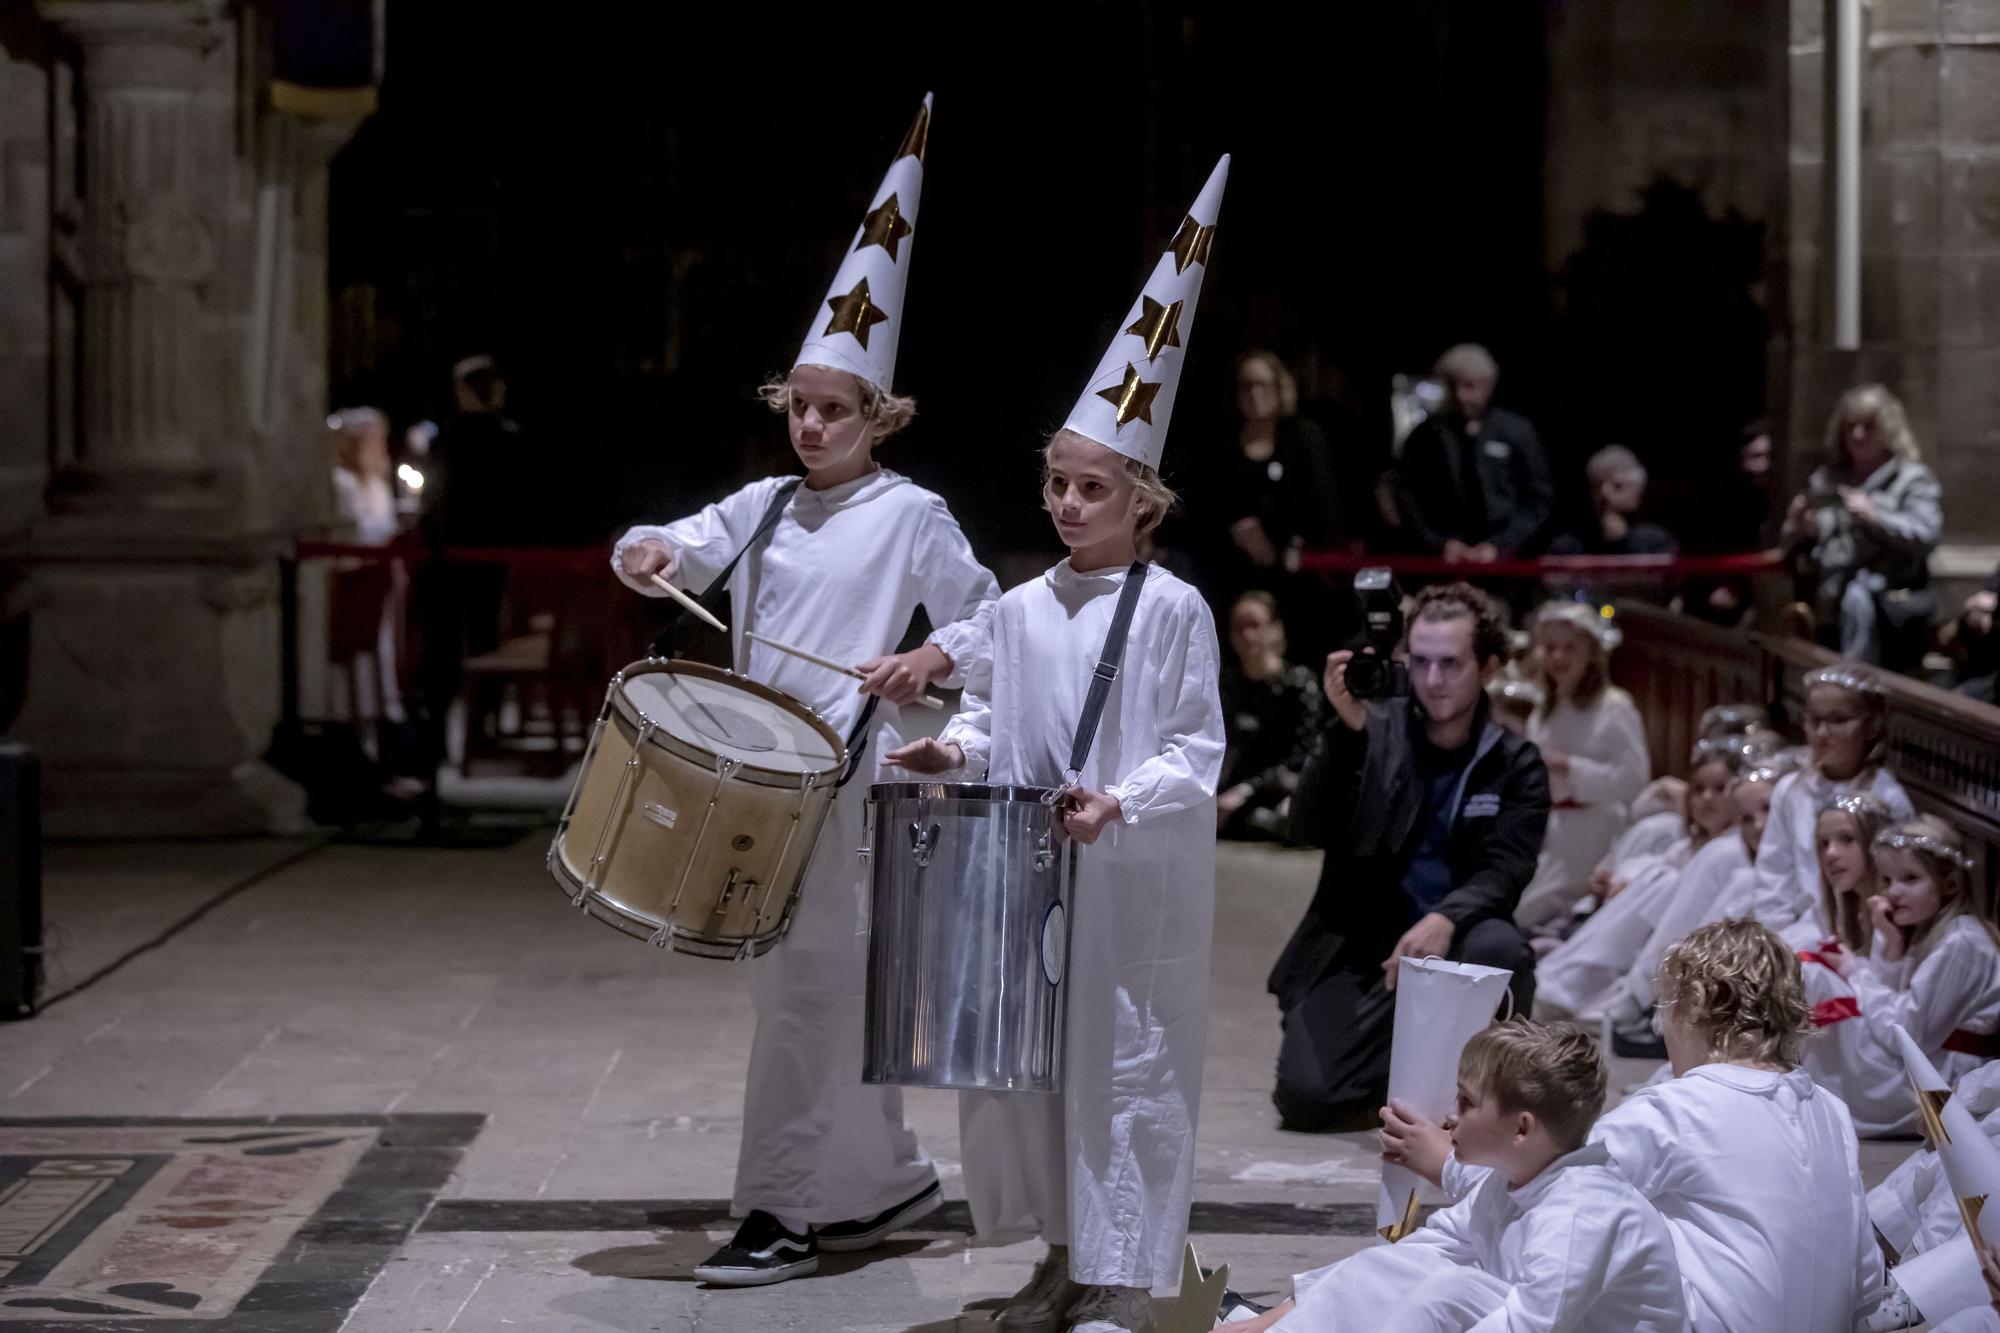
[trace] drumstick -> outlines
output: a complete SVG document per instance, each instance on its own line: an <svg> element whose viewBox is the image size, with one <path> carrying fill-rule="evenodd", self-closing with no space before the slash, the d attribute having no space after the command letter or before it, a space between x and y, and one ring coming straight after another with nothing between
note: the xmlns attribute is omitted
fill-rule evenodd
<svg viewBox="0 0 2000 1333"><path fill-rule="evenodd" d="M718 631L728 633L727 627L692 597L657 572L651 576L653 582L687 610Z"/></svg>
<svg viewBox="0 0 2000 1333"><path fill-rule="evenodd" d="M774 640L751 631L745 631L746 637L781 652L791 655L829 670L857 679L865 679L864 673L853 667L847 666L797 647ZM926 693L911 701L921 706L939 711L944 705L943 701L935 696Z"/></svg>

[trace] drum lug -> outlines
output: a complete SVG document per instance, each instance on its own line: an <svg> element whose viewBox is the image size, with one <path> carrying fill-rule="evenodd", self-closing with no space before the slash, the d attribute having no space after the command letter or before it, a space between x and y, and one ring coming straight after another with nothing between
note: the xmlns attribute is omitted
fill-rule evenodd
<svg viewBox="0 0 2000 1333"><path fill-rule="evenodd" d="M927 868L941 831L939 823L931 823L927 830L921 823L913 822L909 827L911 842L915 863L920 868Z"/></svg>
<svg viewBox="0 0 2000 1333"><path fill-rule="evenodd" d="M1044 873L1053 865L1055 856L1051 843L1051 834L1044 830L1038 837L1032 861L1033 868L1036 873Z"/></svg>
<svg viewBox="0 0 2000 1333"><path fill-rule="evenodd" d="M647 942L657 948L665 948L671 941L671 924L663 925L648 938Z"/></svg>

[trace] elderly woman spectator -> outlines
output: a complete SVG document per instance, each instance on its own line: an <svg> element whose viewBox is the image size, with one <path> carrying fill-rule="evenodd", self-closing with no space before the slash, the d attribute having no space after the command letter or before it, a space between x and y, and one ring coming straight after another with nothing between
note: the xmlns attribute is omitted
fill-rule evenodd
<svg viewBox="0 0 2000 1333"><path fill-rule="evenodd" d="M1595 521L1582 532L1562 534L1549 546L1551 555L1621 555L1670 554L1676 547L1674 539L1664 528L1636 517L1643 505L1648 473L1635 453L1625 446L1613 444L1597 451L1586 463L1585 472Z"/></svg>
<svg viewBox="0 0 2000 1333"><path fill-rule="evenodd" d="M1844 393L1829 421L1826 462L1812 473L1805 492L1792 499L1781 533L1786 546L1803 553L1803 570L1822 626L1837 627L1837 645L1843 656L1877 665L1904 666L1920 656L1936 603L1928 585L1928 558L1942 534L1941 495L1938 480L1922 462L1901 402L1883 386L1869 383Z"/></svg>
<svg viewBox="0 0 2000 1333"><path fill-rule="evenodd" d="M1435 370L1446 391L1445 408L1419 424L1405 442L1399 468L1399 501L1405 530L1420 547L1454 561L1489 562L1530 549L1551 517L1554 493L1546 459L1534 428L1524 417L1490 405L1499 370L1490 352L1476 344L1460 344L1443 353Z"/></svg>
<svg viewBox="0 0 2000 1333"><path fill-rule="evenodd" d="M1217 800L1218 826L1222 837L1288 840L1289 800L1319 730L1323 701L1317 674L1305 666L1286 662L1285 628L1274 596L1258 589L1241 594L1230 611L1227 633L1237 661L1223 670L1220 685L1228 745Z"/></svg>

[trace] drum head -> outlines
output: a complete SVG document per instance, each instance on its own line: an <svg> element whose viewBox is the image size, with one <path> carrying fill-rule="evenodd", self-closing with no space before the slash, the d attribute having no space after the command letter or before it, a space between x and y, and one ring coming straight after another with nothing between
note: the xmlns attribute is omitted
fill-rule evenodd
<svg viewBox="0 0 2000 1333"><path fill-rule="evenodd" d="M677 662L660 669L628 673L622 686L628 705L646 716L659 729L683 743L751 767L785 773L824 773L844 762L844 747L835 735L802 704L779 691L700 664Z"/></svg>

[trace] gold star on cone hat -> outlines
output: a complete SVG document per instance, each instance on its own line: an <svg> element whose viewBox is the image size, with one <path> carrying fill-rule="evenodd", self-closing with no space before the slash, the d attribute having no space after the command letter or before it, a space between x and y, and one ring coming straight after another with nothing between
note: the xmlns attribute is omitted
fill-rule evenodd
<svg viewBox="0 0 2000 1333"><path fill-rule="evenodd" d="M824 302L816 310L795 364L824 366L853 374L891 393L930 124L932 96L927 94L845 255Z"/></svg>
<svg viewBox="0 0 2000 1333"><path fill-rule="evenodd" d="M1176 396L1231 159L1222 156L1144 286L1065 423L1066 428L1158 470Z"/></svg>
<svg viewBox="0 0 2000 1333"><path fill-rule="evenodd" d="M1916 1100L1922 1127L1938 1153L1940 1164L1958 1200L1967 1231L1989 1246L2000 1242L2000 1171L2000 1147L1990 1139L1902 1026L1895 1026L1897 1040Z"/></svg>

